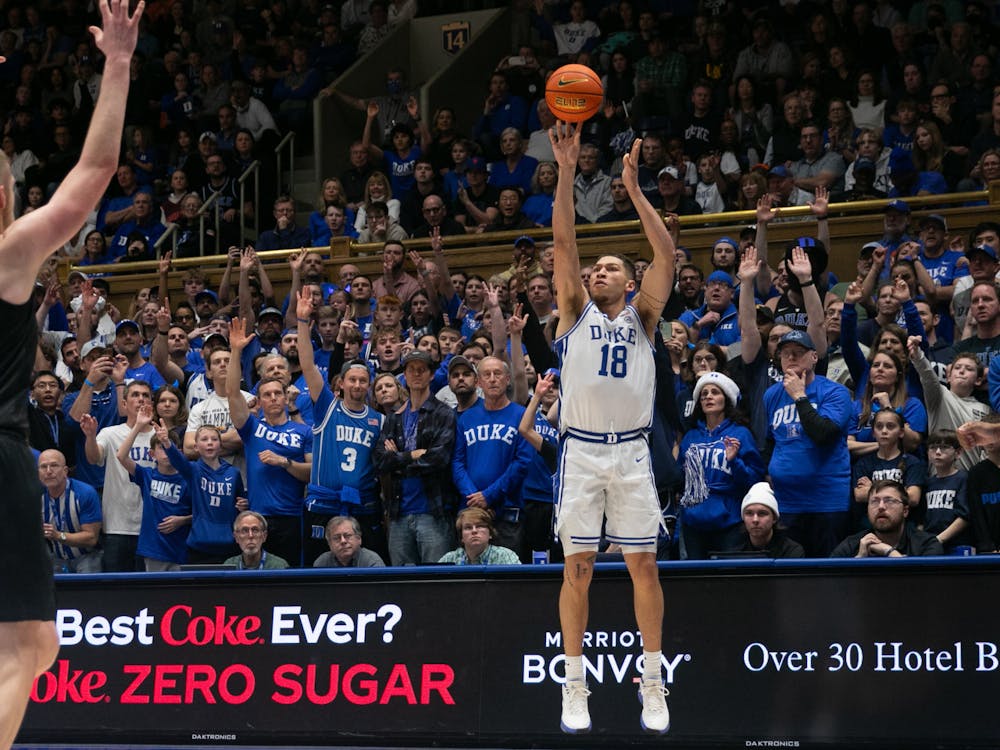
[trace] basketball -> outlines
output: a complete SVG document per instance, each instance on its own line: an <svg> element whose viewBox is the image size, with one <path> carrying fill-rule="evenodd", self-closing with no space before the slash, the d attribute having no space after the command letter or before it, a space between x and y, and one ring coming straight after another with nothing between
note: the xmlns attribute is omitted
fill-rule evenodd
<svg viewBox="0 0 1000 750"><path fill-rule="evenodd" d="M599 112L603 104L604 94L600 78L594 71L584 65L568 64L556 70L547 80L545 94L546 102L551 112L557 119L569 122L584 122Z"/></svg>

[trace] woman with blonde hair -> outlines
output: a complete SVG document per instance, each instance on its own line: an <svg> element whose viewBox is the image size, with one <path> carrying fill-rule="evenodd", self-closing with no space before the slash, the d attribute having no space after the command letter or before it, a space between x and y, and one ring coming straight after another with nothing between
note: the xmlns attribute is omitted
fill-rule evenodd
<svg viewBox="0 0 1000 750"><path fill-rule="evenodd" d="M369 176L365 185L363 203L359 206L354 223L355 228L359 233L366 228L367 215L366 208L375 202L382 202L386 203L390 219L399 221L401 204L399 200L392 197L392 190L388 177L382 171L375 171Z"/></svg>
<svg viewBox="0 0 1000 750"><path fill-rule="evenodd" d="M356 219L354 211L347 206L346 195L341 181L334 176L323 180L321 188L315 202L315 210L309 215L309 225L310 235L314 237L330 232L326 220L326 210L333 204L344 210L344 220L347 225L353 225Z"/></svg>

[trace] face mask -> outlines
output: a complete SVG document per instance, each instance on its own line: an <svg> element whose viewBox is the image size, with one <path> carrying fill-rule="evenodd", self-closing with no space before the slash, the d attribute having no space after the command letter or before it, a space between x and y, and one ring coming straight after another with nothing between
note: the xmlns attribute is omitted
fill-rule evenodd
<svg viewBox="0 0 1000 750"><path fill-rule="evenodd" d="M387 89L390 95L395 95L401 93L403 88L402 81L398 80L388 80L387 83Z"/></svg>

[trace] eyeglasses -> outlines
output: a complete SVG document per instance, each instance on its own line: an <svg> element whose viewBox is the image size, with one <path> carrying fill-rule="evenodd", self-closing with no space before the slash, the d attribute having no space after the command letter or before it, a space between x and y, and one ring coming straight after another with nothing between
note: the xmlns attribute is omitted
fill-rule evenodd
<svg viewBox="0 0 1000 750"><path fill-rule="evenodd" d="M237 535L243 537L248 537L261 536L265 533L263 528L259 527L241 527L236 530Z"/></svg>
<svg viewBox="0 0 1000 750"><path fill-rule="evenodd" d="M352 532L344 532L346 533L332 534L330 536L331 541L349 541L357 535Z"/></svg>
<svg viewBox="0 0 1000 750"><path fill-rule="evenodd" d="M703 364L716 362L717 358L713 355L701 355L693 357L693 362L697 364Z"/></svg>
<svg viewBox="0 0 1000 750"><path fill-rule="evenodd" d="M903 505L904 501L898 498L892 497L871 497L868 501L869 507L877 507L880 505L884 505L887 507L891 507L897 505Z"/></svg>

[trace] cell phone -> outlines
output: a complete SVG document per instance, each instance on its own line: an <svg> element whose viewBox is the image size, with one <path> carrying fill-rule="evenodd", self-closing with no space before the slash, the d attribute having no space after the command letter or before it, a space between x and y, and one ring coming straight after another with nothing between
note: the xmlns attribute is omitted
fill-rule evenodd
<svg viewBox="0 0 1000 750"><path fill-rule="evenodd" d="M658 325L661 335L665 342L671 340L673 337L673 329L670 322L661 319Z"/></svg>
<svg viewBox="0 0 1000 750"><path fill-rule="evenodd" d="M526 60L524 56L512 56L507 59L508 66L512 67L523 66L526 64Z"/></svg>

